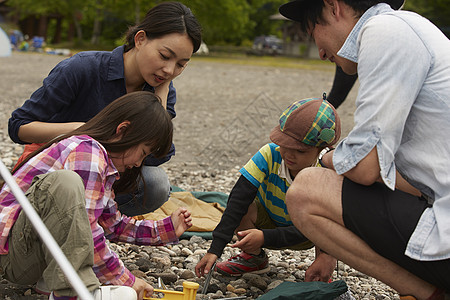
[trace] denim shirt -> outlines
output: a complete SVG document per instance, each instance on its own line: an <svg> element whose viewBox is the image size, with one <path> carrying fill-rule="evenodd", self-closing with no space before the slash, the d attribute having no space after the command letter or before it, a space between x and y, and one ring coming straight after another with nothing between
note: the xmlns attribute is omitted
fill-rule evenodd
<svg viewBox="0 0 450 300"><path fill-rule="evenodd" d="M358 64L358 72L360 84L354 117L355 125L347 137L337 146L333 156L333 164L339 175L353 169L376 145L382 181L391 189L395 190L396 170L412 185L421 191L432 205L424 211L408 243L405 254L413 259L422 260L450 259L450 134L450 87L450 42L437 27L424 18L412 12L392 10L387 4L382 3L372 7L360 18L340 50L338 55Z"/></svg>

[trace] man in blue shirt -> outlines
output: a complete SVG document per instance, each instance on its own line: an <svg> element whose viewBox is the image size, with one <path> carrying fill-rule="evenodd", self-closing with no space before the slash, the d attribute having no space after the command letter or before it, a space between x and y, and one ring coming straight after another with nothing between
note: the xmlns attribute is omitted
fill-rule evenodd
<svg viewBox="0 0 450 300"><path fill-rule="evenodd" d="M441 31L426 19L414 13L391 9L399 1L387 0L358 1L354 0L295 0L280 6L280 13L286 17L301 23L303 29L314 38L321 58L336 63L348 74L358 73L360 86L356 102L355 124L348 136L339 143L335 150L324 155L321 162L330 169L310 168L299 173L287 194L287 207L295 226L324 251L363 272L390 285L405 297L421 299L444 299L450 290L450 185L448 173L450 169L450 152L446 130L450 125L450 42Z"/></svg>

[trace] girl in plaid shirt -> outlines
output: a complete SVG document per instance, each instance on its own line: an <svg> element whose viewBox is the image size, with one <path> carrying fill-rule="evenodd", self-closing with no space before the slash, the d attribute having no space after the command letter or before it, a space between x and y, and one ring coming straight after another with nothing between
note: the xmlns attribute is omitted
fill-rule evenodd
<svg viewBox="0 0 450 300"><path fill-rule="evenodd" d="M143 159L150 154L159 157L166 155L172 143L173 126L169 115L161 104L160 99L151 92L141 91L127 94L114 101L92 119L74 131L54 139L33 153L12 171L14 177L88 288L96 296L101 293L100 285L130 286L131 297L142 299L144 295L153 293L152 286L131 274L117 255L108 246L105 239L143 245L160 245L178 242L178 237L191 226L191 215L185 208L179 208L169 217L159 221L139 220L120 214L114 199L114 193L130 191L135 188ZM5 185L0 192L0 268L4 278L19 284L34 284L42 277L53 292L50 297L55 300L64 295L66 300L75 295L61 270L39 238L24 214L9 187Z"/></svg>

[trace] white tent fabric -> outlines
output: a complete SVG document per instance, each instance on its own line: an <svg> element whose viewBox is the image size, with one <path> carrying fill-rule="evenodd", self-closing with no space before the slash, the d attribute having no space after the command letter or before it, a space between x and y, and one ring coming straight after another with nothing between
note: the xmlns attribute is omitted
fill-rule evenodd
<svg viewBox="0 0 450 300"><path fill-rule="evenodd" d="M0 27L0 57L6 57L11 55L11 44L9 38L5 32Z"/></svg>

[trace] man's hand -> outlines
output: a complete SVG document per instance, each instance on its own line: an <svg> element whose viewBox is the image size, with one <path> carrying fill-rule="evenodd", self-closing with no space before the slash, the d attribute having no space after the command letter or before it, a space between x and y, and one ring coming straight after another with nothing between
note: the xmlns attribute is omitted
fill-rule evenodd
<svg viewBox="0 0 450 300"><path fill-rule="evenodd" d="M217 259L218 258L217 255L211 253L207 253L197 264L195 268L196 275L199 277L203 276L207 274L211 271L211 268L214 263Z"/></svg>
<svg viewBox="0 0 450 300"><path fill-rule="evenodd" d="M186 230L192 226L192 220L191 213L185 208L181 207L172 213L171 218L177 237L180 237Z"/></svg>
<svg viewBox="0 0 450 300"><path fill-rule="evenodd" d="M259 254L260 250L264 243L264 235L262 231L258 229L250 229L246 230L237 232L238 238L241 239L231 246L236 247L241 249L243 251L250 254Z"/></svg>
<svg viewBox="0 0 450 300"><path fill-rule="evenodd" d="M336 265L337 260L333 257L321 251L315 260L307 270L305 273L305 282L315 281L319 281L328 282L331 278Z"/></svg>
<svg viewBox="0 0 450 300"><path fill-rule="evenodd" d="M133 284L132 288L136 291L138 300L143 300L143 297L150 297L153 293L153 287L142 279L136 277L135 279L135 283Z"/></svg>

